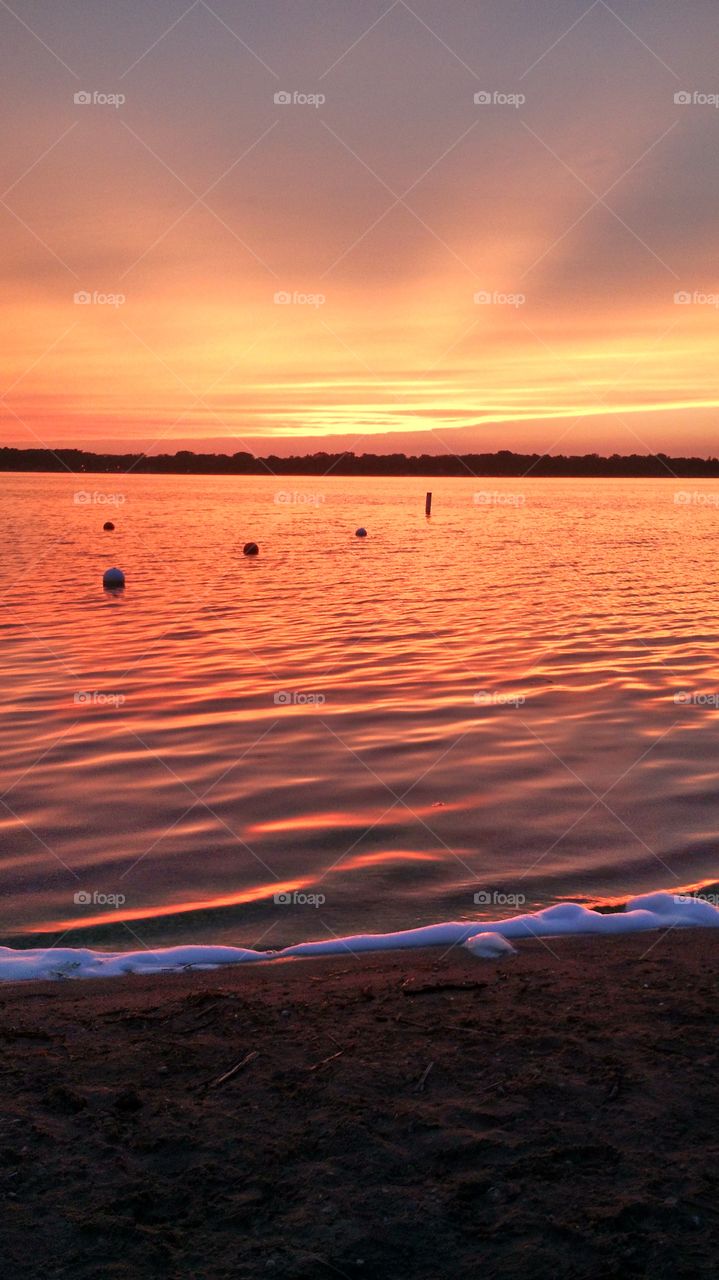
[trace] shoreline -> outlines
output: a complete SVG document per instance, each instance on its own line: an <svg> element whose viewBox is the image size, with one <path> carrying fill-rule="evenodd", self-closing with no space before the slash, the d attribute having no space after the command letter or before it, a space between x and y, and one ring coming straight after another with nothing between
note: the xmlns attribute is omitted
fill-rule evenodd
<svg viewBox="0 0 719 1280"><path fill-rule="evenodd" d="M241 478L288 477L325 479L331 474L339 478L411 479L444 481L454 479L547 479L596 480L600 479L703 480L719 478L719 462L713 456L659 455L653 453L616 455L523 453L514 450L468 451L458 454L401 454L402 462L397 464L397 452L356 454L351 450L340 448L301 454L205 453L183 450L173 454L134 452L99 453L72 446L59 446L55 449L0 445L0 474L69 474L77 478L87 475L124 474L132 470L139 475L167 475L206 478L222 477Z"/></svg>
<svg viewBox="0 0 719 1280"><path fill-rule="evenodd" d="M714 1274L717 1238L715 1150L710 1123L717 1102L719 934L710 929L667 929L661 933L520 940L517 955L498 962L477 959L463 948L317 957L182 973L138 974L80 982L30 981L0 985L0 1030L6 1071L0 1175L6 1210L0 1229L0 1249L15 1280L168 1277L216 1280L329 1280L334 1276L380 1280L430 1280L471 1269L506 1278L587 1280L646 1275L671 1280Z"/></svg>
<svg viewBox="0 0 719 1280"><path fill-rule="evenodd" d="M602 936L607 937L677 929L719 929L719 909L707 900L689 895L655 892L630 899L620 911L603 911L568 902L494 921L484 920L440 923L381 934L367 933L300 942L279 949L262 951L247 947L192 944L140 950L107 951L57 945L20 949L0 947L0 985L6 982L121 977L131 973L155 974L279 962L298 957L355 957L406 951L413 952L428 947L449 950L462 945L488 956L513 952L513 942L525 939L552 940L562 937Z"/></svg>

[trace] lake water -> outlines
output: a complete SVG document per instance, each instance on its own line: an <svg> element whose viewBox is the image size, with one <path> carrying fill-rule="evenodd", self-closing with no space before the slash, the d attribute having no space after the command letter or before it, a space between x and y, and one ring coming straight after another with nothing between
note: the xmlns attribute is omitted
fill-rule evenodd
<svg viewBox="0 0 719 1280"><path fill-rule="evenodd" d="M617 902L643 891L715 885L718 810L719 686L717 604L719 481L460 480L2 474L1 644L4 707L0 730L0 935L13 944L23 935L132 948L182 941L214 941L269 948L305 939L510 914L560 901ZM105 593L101 573L116 564L127 573L124 592ZM435 492L432 518L423 515L426 488ZM243 558L242 545L253 538L260 556Z"/></svg>

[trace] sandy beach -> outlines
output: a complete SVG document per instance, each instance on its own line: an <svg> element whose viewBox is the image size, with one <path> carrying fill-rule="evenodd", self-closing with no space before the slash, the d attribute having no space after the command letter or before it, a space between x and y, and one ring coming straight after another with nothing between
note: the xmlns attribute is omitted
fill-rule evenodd
<svg viewBox="0 0 719 1280"><path fill-rule="evenodd" d="M6 1273L21 1280L110 1277L307 1280L336 1277L425 1280L465 1273L507 1277L692 1277L715 1274L718 1237L716 1111L718 1054L716 1008L719 938L709 929L620 938L569 938L520 944L520 955L501 963L477 960L461 949L286 962L156 977L11 984L0 987L0 1032L5 1072L0 1174L5 1208L0 1238Z"/></svg>

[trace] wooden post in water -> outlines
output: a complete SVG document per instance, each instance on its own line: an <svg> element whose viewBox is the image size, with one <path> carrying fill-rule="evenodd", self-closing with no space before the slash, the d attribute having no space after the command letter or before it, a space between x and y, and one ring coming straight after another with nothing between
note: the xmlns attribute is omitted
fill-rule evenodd
<svg viewBox="0 0 719 1280"><path fill-rule="evenodd" d="M425 509L425 514L428 518L431 514L432 496L431 491L426 492Z"/></svg>

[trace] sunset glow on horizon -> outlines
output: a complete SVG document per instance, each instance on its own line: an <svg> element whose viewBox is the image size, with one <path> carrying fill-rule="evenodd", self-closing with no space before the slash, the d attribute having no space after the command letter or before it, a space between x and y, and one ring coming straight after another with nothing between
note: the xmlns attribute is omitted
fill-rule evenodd
<svg viewBox="0 0 719 1280"><path fill-rule="evenodd" d="M184 449L286 453L337 449L441 453L506 448L537 452L714 453L719 400L714 369L719 313L713 210L717 177L712 163L719 123L713 78L717 15L709 0L699 0L678 38L675 5L554 0L538 8L495 0L478 11L469 3L264 4L127 4L121 16L81 2L69 16L43 0L0 12L7 71L0 92L13 127L3 148L0 209L4 251L0 310L2 443L20 447L162 452Z"/></svg>

